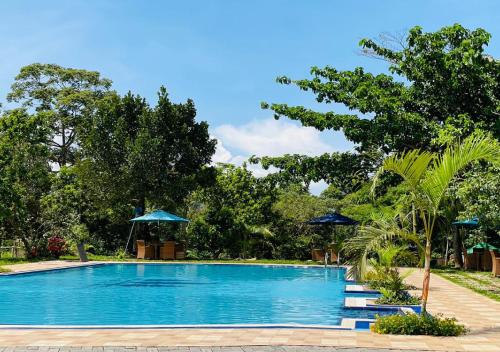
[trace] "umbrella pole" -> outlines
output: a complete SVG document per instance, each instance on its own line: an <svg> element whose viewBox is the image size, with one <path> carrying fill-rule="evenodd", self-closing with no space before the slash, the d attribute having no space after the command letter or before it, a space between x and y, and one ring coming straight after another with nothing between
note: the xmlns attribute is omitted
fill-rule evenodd
<svg viewBox="0 0 500 352"><path fill-rule="evenodd" d="M125 253L127 253L128 247L133 231L135 224L135 223L134 221L129 235L125 249Z"/></svg>

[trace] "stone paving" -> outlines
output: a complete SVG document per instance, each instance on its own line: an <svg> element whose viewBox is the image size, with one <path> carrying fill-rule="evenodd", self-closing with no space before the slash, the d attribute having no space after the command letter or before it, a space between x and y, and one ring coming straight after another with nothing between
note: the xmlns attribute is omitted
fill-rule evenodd
<svg viewBox="0 0 500 352"><path fill-rule="evenodd" d="M235 328L213 329L37 329L0 329L0 346L27 346L21 351L38 346L86 346L85 352L89 351L91 346L127 346L148 347L130 351L160 352L169 350L147 346L162 346L183 347L179 351L247 351L287 351L365 351L390 349L397 350L481 351L500 351L500 303L452 283L436 275L432 275L428 309L433 313L442 313L448 316L453 316L469 327L470 333L465 336L457 337L406 336L380 335L365 331L308 329L256 329ZM422 274L421 270L414 270L408 279L409 283L421 286ZM34 349L34 351L73 352L73 348L46 349ZM28 270L26 266L36 264L32 270L42 270L43 263L24 264L23 271ZM106 348L106 352L128 352L122 347L117 351ZM58 265L54 262L49 262L48 267L52 268ZM9 349L0 352L10 352L15 350Z"/></svg>
<svg viewBox="0 0 500 352"><path fill-rule="evenodd" d="M87 347L22 347L0 348L0 352L338 352L366 352L370 351L385 352L398 351L393 349L377 349L355 348L342 348L315 346L239 346L237 347ZM410 352L411 350L406 351Z"/></svg>

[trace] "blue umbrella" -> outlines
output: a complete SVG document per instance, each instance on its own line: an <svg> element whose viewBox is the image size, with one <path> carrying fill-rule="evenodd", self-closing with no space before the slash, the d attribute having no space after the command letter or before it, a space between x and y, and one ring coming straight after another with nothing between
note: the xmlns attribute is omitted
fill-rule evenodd
<svg viewBox="0 0 500 352"><path fill-rule="evenodd" d="M335 225L345 225L350 226L359 224L357 223L359 222L346 216L340 214L336 212L331 213L321 216L310 219L307 223L311 225L333 225L334 233L335 235ZM337 259L337 264L339 264L340 258L340 250L337 254L338 258ZM325 267L326 265L326 256L325 258Z"/></svg>
<svg viewBox="0 0 500 352"><path fill-rule="evenodd" d="M325 225L329 224L334 225L354 225L358 224L358 222L348 217L335 212L336 213L331 213L318 217L313 218L308 221L307 223L313 225Z"/></svg>
<svg viewBox="0 0 500 352"><path fill-rule="evenodd" d="M152 212L129 220L132 222L189 222L189 220L183 218L167 212L162 210L156 210Z"/></svg>
<svg viewBox="0 0 500 352"><path fill-rule="evenodd" d="M174 222L178 223L181 222L189 222L189 220L175 215L162 210L156 210L152 212L129 220L134 223L133 224L130 232L125 251L127 251L128 247L133 231L135 223L140 222L138 223L144 222L148 223L151 222L155 222L159 224L161 222L173 223Z"/></svg>
<svg viewBox="0 0 500 352"><path fill-rule="evenodd" d="M478 217L474 217L471 219L461 220L457 220L453 222L452 221L452 225L466 227L477 227L479 226L479 222Z"/></svg>

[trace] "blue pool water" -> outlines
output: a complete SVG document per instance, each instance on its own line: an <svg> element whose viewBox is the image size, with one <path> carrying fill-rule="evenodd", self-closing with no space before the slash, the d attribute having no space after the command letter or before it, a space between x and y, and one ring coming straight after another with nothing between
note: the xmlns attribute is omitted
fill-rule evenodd
<svg viewBox="0 0 500 352"><path fill-rule="evenodd" d="M0 277L0 324L73 325L141 325L228 324L306 324L339 325L342 317L371 318L376 312L347 310L343 308L345 283L344 269L245 265L155 264L108 264L97 266Z"/></svg>

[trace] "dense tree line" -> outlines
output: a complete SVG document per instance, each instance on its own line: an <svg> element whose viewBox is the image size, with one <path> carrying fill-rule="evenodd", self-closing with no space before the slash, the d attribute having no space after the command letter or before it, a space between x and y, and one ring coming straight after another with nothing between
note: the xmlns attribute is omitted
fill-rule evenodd
<svg viewBox="0 0 500 352"><path fill-rule="evenodd" d="M345 240L355 235L353 229L308 226L306 220L336 210L365 224L394 218L401 224L412 216L411 190L399 176L387 173L379 175L376 190L371 180L388 155L415 149L439 153L448 146L471 135L488 136L498 141L500 137L500 62L484 52L491 36L483 29L471 30L455 25L428 34L416 26L396 45L385 38L378 40L365 39L360 42L363 55L384 60L387 64L388 74L372 74L359 67L349 71L340 71L331 66L311 68L311 79L277 78L280 84L295 85L303 91L312 92L319 103L344 105L353 113L317 112L301 106L262 102L263 108L272 110L276 118L286 117L321 130L341 130L357 147L351 152L326 154L318 156L286 155L279 157L252 157L249 161L265 168L276 167L280 171L261 178L255 177L245 166L211 165L216 143L209 135L207 122L197 122L195 102L171 103L165 87L160 87L154 104L131 92L121 95L113 90L112 81L95 72L49 64L34 64L21 68L7 97L8 107L0 113L0 239L21 239L27 254L33 256L47 255L47 239L55 235L66 238L85 256L84 248L105 254L114 254L124 247L129 228L129 219L136 213L160 208L190 218L190 225L165 228L160 234L187 242L188 255L193 258L273 258L308 259L312 248L341 247ZM439 236L432 236L435 255L442 255L448 239L453 239L456 248L483 240L499 242L499 190L498 167L476 161L456 175L446 193L436 224ZM450 225L452 219L479 216L481 227L465 238L456 235ZM325 180L329 186L319 197L308 192L310 183ZM159 236L158 228L141 226L139 236ZM422 233L423 224L414 218L411 225L417 233Z"/></svg>

